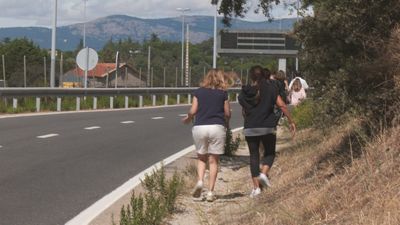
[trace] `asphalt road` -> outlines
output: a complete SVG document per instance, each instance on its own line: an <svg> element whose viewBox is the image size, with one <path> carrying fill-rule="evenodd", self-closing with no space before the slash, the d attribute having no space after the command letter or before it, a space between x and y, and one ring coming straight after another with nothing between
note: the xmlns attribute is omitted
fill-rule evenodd
<svg viewBox="0 0 400 225"><path fill-rule="evenodd" d="M0 225L54 225L63 224L104 196L143 170L163 159L193 144L190 126L181 124L182 115L188 111L189 106L170 107L103 112L80 113L8 118L0 119ZM242 126L240 107L236 104L232 104L233 114L230 127L234 128Z"/></svg>

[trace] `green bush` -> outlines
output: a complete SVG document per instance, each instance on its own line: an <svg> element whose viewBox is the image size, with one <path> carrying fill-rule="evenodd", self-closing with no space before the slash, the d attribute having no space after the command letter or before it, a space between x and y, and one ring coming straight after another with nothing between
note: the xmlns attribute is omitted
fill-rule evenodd
<svg viewBox="0 0 400 225"><path fill-rule="evenodd" d="M170 179L166 178L164 167L161 167L158 171L153 171L153 175L146 175L144 180L142 182L145 192L143 195L136 196L135 193L132 194L129 206L123 206L120 213L121 218L120 221L120 225L135 225L150 224L154 225L161 224L164 217L174 210L176 199L178 195L181 191L185 180L176 171Z"/></svg>
<svg viewBox="0 0 400 225"><path fill-rule="evenodd" d="M294 120L298 129L302 129L310 127L313 125L316 114L316 105L314 101L312 100L306 100L297 106L293 108L292 113L293 120Z"/></svg>
<svg viewBox="0 0 400 225"><path fill-rule="evenodd" d="M238 149L241 141L240 137L236 137L234 140L233 137L232 132L230 128L227 128L226 133L226 137L224 149L224 155L228 156L232 156Z"/></svg>

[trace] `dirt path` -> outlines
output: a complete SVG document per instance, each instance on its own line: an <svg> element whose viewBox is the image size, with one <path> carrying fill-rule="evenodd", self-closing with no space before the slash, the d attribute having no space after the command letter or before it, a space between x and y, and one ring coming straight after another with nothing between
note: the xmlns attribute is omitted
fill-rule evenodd
<svg viewBox="0 0 400 225"><path fill-rule="evenodd" d="M201 225L205 224L209 225L222 224L248 224L247 221L241 221L242 216L255 206L257 202L267 190L258 198L253 199L249 197L252 186L250 178L249 160L247 144L243 141L235 157L221 157L220 169L215 189L217 200L211 203L204 201L194 201L190 194L191 188L195 182L195 174L193 174L194 179L188 186L186 193L178 200L177 211L168 221L166 224L173 225ZM277 150L286 146L288 137L283 135L282 131L278 131L278 137ZM278 165L276 163L273 168L277 169ZM275 182L272 177L271 182ZM205 192L208 190L202 190Z"/></svg>

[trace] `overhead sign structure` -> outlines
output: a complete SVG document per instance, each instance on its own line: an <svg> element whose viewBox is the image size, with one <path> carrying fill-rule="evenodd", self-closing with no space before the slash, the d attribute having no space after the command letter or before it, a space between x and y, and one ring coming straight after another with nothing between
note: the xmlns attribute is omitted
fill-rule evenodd
<svg viewBox="0 0 400 225"><path fill-rule="evenodd" d="M267 55L279 57L297 57L298 51L301 48L295 43L297 42L286 33L289 31L281 30L223 30L219 33L218 40L218 54L253 55Z"/></svg>

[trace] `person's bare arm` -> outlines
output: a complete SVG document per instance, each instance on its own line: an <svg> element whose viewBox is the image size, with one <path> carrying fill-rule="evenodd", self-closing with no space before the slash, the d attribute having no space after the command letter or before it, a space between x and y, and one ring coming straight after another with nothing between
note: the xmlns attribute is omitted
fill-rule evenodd
<svg viewBox="0 0 400 225"><path fill-rule="evenodd" d="M191 122L198 110L198 99L195 97L193 97L192 104L190 109L186 117L183 118L182 121L184 124L189 124Z"/></svg>
<svg viewBox="0 0 400 225"><path fill-rule="evenodd" d="M226 123L226 127L229 127L229 121L231 117L231 109L230 105L229 100L225 100L224 103L224 114Z"/></svg>
<svg viewBox="0 0 400 225"><path fill-rule="evenodd" d="M278 95L276 102L276 105L281 109L284 114L288 119L289 125L289 127L292 133L293 137L295 136L296 132L296 127L294 122L289 111L288 110L286 105L280 96Z"/></svg>

